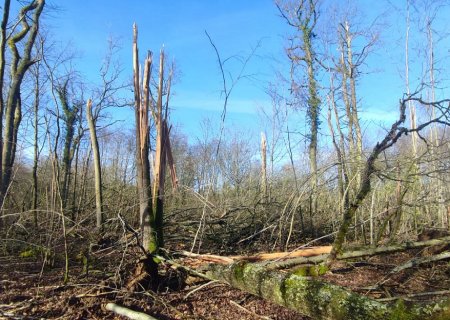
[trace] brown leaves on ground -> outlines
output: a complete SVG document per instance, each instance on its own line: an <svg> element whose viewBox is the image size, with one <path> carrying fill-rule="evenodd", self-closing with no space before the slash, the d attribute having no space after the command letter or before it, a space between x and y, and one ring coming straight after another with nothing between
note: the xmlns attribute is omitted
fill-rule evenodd
<svg viewBox="0 0 450 320"><path fill-rule="evenodd" d="M105 303L112 302L137 311L142 311L162 320L173 319L296 319L308 319L296 313L218 282L208 282L201 279L179 274L174 268L167 265L161 270L166 275L164 285L158 293L142 290L129 291L125 285L135 277L136 253L123 254L117 251L112 251L97 258L97 270L95 264L87 277L82 271L82 266L71 260L70 281L67 286L62 286L63 266L60 261L54 268L42 270L42 264L30 258L0 257L0 318L91 319L123 319L104 309ZM399 295L404 296L426 292L442 291L450 289L450 265L448 261L442 261L404 270L396 274L389 275L390 270L423 253L419 249L405 252L368 258L363 261L342 263L330 273L322 277L323 280L347 287L362 294L384 299Z"/></svg>
<svg viewBox="0 0 450 320"><path fill-rule="evenodd" d="M42 265L30 258L9 257L0 257L0 318L13 319L18 318L35 319L125 319L108 311L103 307L109 302L113 302L131 309L144 312L162 320L175 319L241 319L245 320L256 319L308 319L294 312L230 287L224 284L216 283L207 284L199 279L181 289L175 290L167 288L161 288L157 294L150 291L138 291L132 292L126 288L126 283L134 276L133 263L134 259L128 258L129 264L125 265L121 272L122 280L118 279L116 273L119 263L120 256L110 260L105 270L96 270L92 268L91 272L87 277L83 274L81 266L75 265L70 268L70 280L67 286L62 285L63 273L63 267L60 263L54 268L41 272ZM174 281L173 277L167 281Z"/></svg>

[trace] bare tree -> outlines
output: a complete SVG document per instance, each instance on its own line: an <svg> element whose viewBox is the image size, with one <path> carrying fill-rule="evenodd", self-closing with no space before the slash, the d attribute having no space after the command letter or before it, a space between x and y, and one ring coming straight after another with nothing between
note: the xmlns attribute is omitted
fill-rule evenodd
<svg viewBox="0 0 450 320"><path fill-rule="evenodd" d="M92 101L90 98L87 103L87 108L86 113L90 134L91 141L91 145L93 152L94 161L95 181L95 187L96 209L96 226L98 231L102 232L102 226L104 221L103 212L103 200L102 179L100 157L99 145L97 137L97 132L95 122L92 113Z"/></svg>
<svg viewBox="0 0 450 320"><path fill-rule="evenodd" d="M45 0L35 0L21 8L18 19L20 23L19 30L13 30L8 39L6 32L9 19L10 4L10 0L5 0L3 8L3 15L0 33L1 37L0 42L0 122L2 123L0 131L1 148L0 189L0 207L3 207L3 203L10 184L15 157L18 130L22 117L20 89L25 75L31 65L35 62L32 58L32 51L39 28L39 20L45 4ZM10 80L8 84L5 83L6 49L6 42L11 52L10 71ZM31 18L29 16L30 12L33 14ZM3 220L0 219L0 226ZM3 100L6 96L6 102Z"/></svg>
<svg viewBox="0 0 450 320"><path fill-rule="evenodd" d="M356 194L355 199L351 201L349 205L345 210L339 230L334 241L332 249L327 262L331 265L336 259L337 255L341 254L344 241L356 212L372 189L371 184L372 175L377 171L376 166L376 161L381 153L393 146L402 136L412 132L418 133L428 127L435 124L450 125L450 109L449 107L450 99L446 99L439 101L426 102L419 98L408 96L400 101L399 112L399 117L397 121L393 123L383 140L379 141L372 150L366 162L362 172L361 184ZM402 126L406 119L406 108L409 99L426 107L433 107L440 112L436 117L419 125L415 129L407 128Z"/></svg>
<svg viewBox="0 0 450 320"><path fill-rule="evenodd" d="M317 200L315 197L318 185L317 162L318 136L320 120L319 122L321 104L317 80L316 62L317 58L314 46L315 30L318 16L317 12L318 6L318 0L302 0L295 3L284 1L275 1L279 11L287 23L298 33L291 38L291 44L287 49L287 53L292 65L291 69L292 93L297 96L301 96L301 90L303 84L295 82L294 75L298 66L303 65L306 69L307 76L306 93L303 94L306 98L307 116L310 128L308 135L309 143L308 147L310 168L311 175L312 213L316 212L317 208Z"/></svg>

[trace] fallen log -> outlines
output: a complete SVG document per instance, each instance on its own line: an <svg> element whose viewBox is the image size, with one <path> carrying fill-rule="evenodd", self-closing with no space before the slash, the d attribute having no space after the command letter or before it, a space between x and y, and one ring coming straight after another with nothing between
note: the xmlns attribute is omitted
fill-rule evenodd
<svg viewBox="0 0 450 320"><path fill-rule="evenodd" d="M210 278L226 282L232 286L291 309L314 319L324 320L357 319L435 319L450 319L450 298L426 304L405 302L401 300L394 303L382 303L365 296L358 294L339 286L324 282L314 277L305 277L266 269L262 266L241 261L230 265L211 264L206 274Z"/></svg>

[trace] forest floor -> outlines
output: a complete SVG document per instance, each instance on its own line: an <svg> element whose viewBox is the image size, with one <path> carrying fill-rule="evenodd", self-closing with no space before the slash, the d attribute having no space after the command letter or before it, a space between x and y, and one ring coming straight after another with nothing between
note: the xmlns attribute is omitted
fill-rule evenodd
<svg viewBox="0 0 450 320"><path fill-rule="evenodd" d="M127 285L133 277L134 268L138 258L138 252L129 249L124 253L116 249L105 248L94 254L91 270L86 275L81 262L75 259L71 261L69 282L63 286L63 276L64 264L57 260L53 267L46 266L36 257L20 257L9 255L0 256L0 319L124 319L105 309L105 305L110 302L152 315L158 319L298 319L309 319L294 312L233 288L223 283L211 282L185 275L166 265L162 271L166 276L166 281L157 293L141 290L131 290ZM429 293L447 294L450 287L450 263L446 261L435 262L409 269L387 276L393 268L423 254L423 250L418 249L399 253L382 255L352 262L340 263L332 272L322 276L323 280L338 284L374 298L388 300L392 297L401 296L406 299L430 299Z"/></svg>

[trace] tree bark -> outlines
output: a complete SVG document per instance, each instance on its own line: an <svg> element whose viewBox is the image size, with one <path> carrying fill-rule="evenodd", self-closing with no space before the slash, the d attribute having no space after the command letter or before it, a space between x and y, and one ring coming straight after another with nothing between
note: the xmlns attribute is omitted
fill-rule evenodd
<svg viewBox="0 0 450 320"><path fill-rule="evenodd" d="M282 16L291 27L295 27L298 34L299 43L294 43L287 49L287 53L292 65L291 70L292 91L295 92L300 85L296 84L294 78L295 66L303 62L307 75L307 82L306 86L308 90L306 103L307 107L306 113L310 128L308 136L309 140L308 152L311 177L310 181L311 191L311 217L317 210L317 188L318 184L317 161L318 135L320 120L319 122L321 103L318 90L316 77L317 73L315 69L316 61L316 54L313 47L314 31L317 21L317 0L311 0L307 1L303 0L298 2L282 1L276 1L276 4Z"/></svg>
<svg viewBox="0 0 450 320"><path fill-rule="evenodd" d="M269 271L262 267L248 263L239 262L231 265L212 265L206 273L207 276L213 279L226 282L232 286L298 312L303 315L319 320L362 319L368 320L375 319L448 319L450 315L450 298L424 305L418 303L408 304L400 300L395 303L385 304L336 285L330 284L313 277L304 277L293 274L288 274L275 271Z"/></svg>
<svg viewBox="0 0 450 320"><path fill-rule="evenodd" d="M157 254L159 250L155 214L152 207L151 198L150 165L149 158L150 147L149 120L148 116L150 103L150 83L152 60L152 55L149 51L145 61L143 79L141 84L140 75L139 60L137 40L138 34L137 26L134 24L133 51L134 85L135 103L136 131L136 154L137 176L137 186L139 199L140 217L140 222L142 234L142 244L149 256L143 261L144 269L150 277L150 283L152 287L156 288L159 281L158 268L158 264L153 255Z"/></svg>
<svg viewBox="0 0 450 320"><path fill-rule="evenodd" d="M265 132L261 132L261 190L262 194L261 195L264 203L266 203L269 201L268 197L268 193L267 172L267 144L266 137L264 133Z"/></svg>
<svg viewBox="0 0 450 320"><path fill-rule="evenodd" d="M86 112L90 134L91 141L91 145L93 152L94 165L95 177L95 186L96 208L96 226L98 231L101 232L104 220L103 211L103 200L102 181L101 166L100 155L95 122L92 115L92 101L90 98L87 103L87 112Z"/></svg>
<svg viewBox="0 0 450 320"><path fill-rule="evenodd" d="M150 253L155 253L158 249L154 232L152 228L154 217L151 205L151 195L150 172L149 154L150 150L149 141L149 124L148 120L149 104L149 85L151 73L152 57L151 53L149 52L145 61L144 68L144 78L141 84L140 75L139 60L137 39L138 35L137 25L134 25L133 57L134 77L135 110L136 122L136 154L137 176L137 184L140 208L140 222L143 240L143 246Z"/></svg>
<svg viewBox="0 0 450 320"><path fill-rule="evenodd" d="M0 85L2 88L0 94L2 97L0 101L0 122L4 123L4 131L0 131L1 148L0 195L0 206L1 208L11 181L12 169L14 164L18 129L22 117L21 110L21 95L20 91L23 79L30 66L34 63L31 57L32 50L39 28L39 20L46 0L36 0L27 5L23 6L19 14L20 23L22 28L7 39L6 32L9 14L10 1L5 0L3 11L3 17L1 25L0 58ZM11 52L11 61L10 84L6 95L6 104L3 98L5 65L6 65L5 57L6 41ZM18 45L28 36L23 45L22 53L20 55ZM33 11L32 23L30 26L28 14Z"/></svg>

